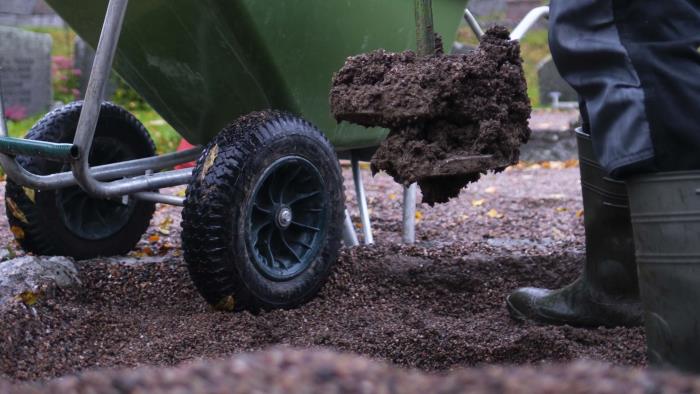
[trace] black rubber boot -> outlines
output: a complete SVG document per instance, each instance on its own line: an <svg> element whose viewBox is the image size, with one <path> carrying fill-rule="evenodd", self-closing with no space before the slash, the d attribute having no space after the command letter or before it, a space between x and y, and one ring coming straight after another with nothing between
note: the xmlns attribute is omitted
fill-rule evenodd
<svg viewBox="0 0 700 394"><path fill-rule="evenodd" d="M609 178L594 159L590 137L577 130L585 220L586 248L586 261L583 274L573 283L559 290L550 290L535 288L520 288L507 297L507 307L512 317L518 320L532 320L553 324L566 324L574 326L636 326L642 324L642 311L638 288L633 237L625 184Z"/></svg>

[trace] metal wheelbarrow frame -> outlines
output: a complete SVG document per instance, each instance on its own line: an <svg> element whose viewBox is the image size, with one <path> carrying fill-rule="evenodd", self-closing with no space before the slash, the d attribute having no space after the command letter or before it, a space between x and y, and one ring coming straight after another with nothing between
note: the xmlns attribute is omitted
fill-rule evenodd
<svg viewBox="0 0 700 394"><path fill-rule="evenodd" d="M77 185L91 197L101 199L134 199L180 206L184 205L184 197L161 194L160 189L189 183L192 178L193 169L159 171L194 160L202 155L203 148L198 146L185 151L91 167L87 160L92 148L105 90L112 67L129 0L109 0L96 51L95 59L88 84L73 143L58 143L9 137L0 96L0 164L14 182L24 187L41 190L56 190ZM359 161L367 156L360 150L349 150L365 244L373 242L366 200L359 169ZM47 175L38 175L23 168L16 160L17 155L38 157L48 160L64 163L70 166L71 170ZM416 190L407 189L404 202L404 240L411 242L413 238L413 222L416 198L411 196ZM538 18L547 13L547 7L540 7L531 12L514 31L513 38L518 39L531 27ZM357 245L358 241L349 215L346 210L343 235L346 245ZM465 9L465 18L476 35L480 38L482 31L469 11ZM224 303L224 309L234 306Z"/></svg>

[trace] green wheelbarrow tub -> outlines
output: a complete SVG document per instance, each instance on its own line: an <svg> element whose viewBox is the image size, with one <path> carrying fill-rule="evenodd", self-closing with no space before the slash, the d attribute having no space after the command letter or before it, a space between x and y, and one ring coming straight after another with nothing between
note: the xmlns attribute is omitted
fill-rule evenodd
<svg viewBox="0 0 700 394"><path fill-rule="evenodd" d="M381 48L397 51L416 47L414 0L149 0L130 1L113 67L144 99L188 141L201 144L209 141L227 124L243 114L268 108L286 110L301 115L323 131L338 151L375 146L387 135L383 129L368 129L347 124L337 124L330 115L328 97L333 73L340 68L348 56ZM107 0L47 0L50 4L86 42L96 47L106 10ZM466 0L434 0L435 29L449 44L455 35L466 4Z"/></svg>

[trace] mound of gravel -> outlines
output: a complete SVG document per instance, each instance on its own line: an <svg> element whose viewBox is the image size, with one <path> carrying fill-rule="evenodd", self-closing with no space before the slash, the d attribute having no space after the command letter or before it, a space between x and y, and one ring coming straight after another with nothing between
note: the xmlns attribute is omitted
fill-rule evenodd
<svg viewBox="0 0 700 394"><path fill-rule="evenodd" d="M14 394L47 393L325 393L400 393L404 394L443 393L690 393L700 392L700 379L669 372L659 372L633 368L614 367L608 364L580 361L569 364L531 367L489 367L459 370L443 375L430 374L399 368L358 356L340 354L328 351L313 351L274 349L265 352L239 355L226 360L188 363L171 368L141 368L129 370L95 371L54 380L42 385L5 385L4 389Z"/></svg>

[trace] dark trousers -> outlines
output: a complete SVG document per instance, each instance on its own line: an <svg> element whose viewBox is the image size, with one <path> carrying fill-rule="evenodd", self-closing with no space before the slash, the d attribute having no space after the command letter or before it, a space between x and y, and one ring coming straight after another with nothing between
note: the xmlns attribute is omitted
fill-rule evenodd
<svg viewBox="0 0 700 394"><path fill-rule="evenodd" d="M646 172L692 170L700 169L700 0L552 0L550 7L550 46L553 58L561 74L579 93L588 116L595 155L608 173L619 178Z"/></svg>

